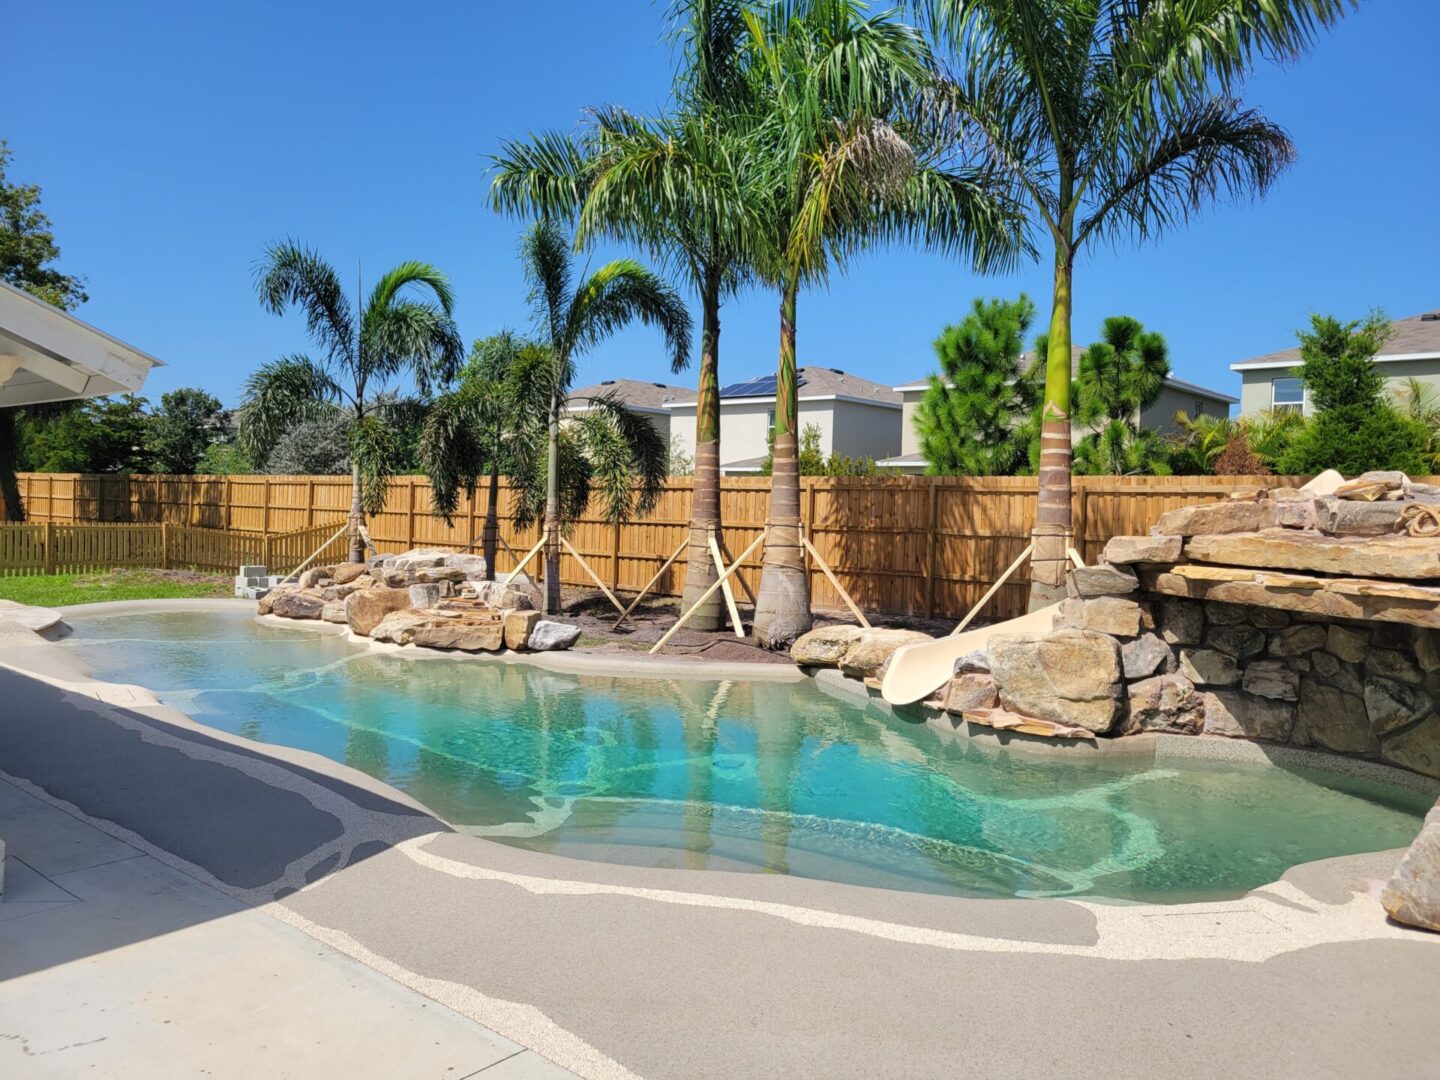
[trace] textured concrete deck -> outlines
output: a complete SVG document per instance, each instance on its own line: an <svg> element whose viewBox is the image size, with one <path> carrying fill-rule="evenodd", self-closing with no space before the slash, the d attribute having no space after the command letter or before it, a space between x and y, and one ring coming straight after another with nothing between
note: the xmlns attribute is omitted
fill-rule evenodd
<svg viewBox="0 0 1440 1080"><path fill-rule="evenodd" d="M1395 854L1347 858L1295 868L1285 879L1232 902L1164 907L1056 901L968 901L775 876L643 869L562 859L455 833L403 795L332 761L209 732L135 689L98 686L52 665L44 677L0 670L0 767L23 792L65 806L165 871L178 870L228 907L205 926L249 920L275 934L296 930L556 1063L590 1077L836 1077L1071 1076L1440 1077L1440 1031L1432 1021L1440 990L1440 937L1390 925L1368 890L1391 870ZM95 941L86 957L109 956L199 929L137 931L134 942ZM213 986L227 965L209 965L192 976ZM39 966L26 979L84 961L82 947L55 968ZM37 666L29 649L0 654L0 660Z"/></svg>

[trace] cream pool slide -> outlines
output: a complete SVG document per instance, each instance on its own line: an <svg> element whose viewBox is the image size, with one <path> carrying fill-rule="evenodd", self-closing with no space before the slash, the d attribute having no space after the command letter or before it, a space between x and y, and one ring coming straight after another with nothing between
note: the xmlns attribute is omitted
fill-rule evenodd
<svg viewBox="0 0 1440 1080"><path fill-rule="evenodd" d="M897 705L909 704L922 700L951 679L956 659L970 652L985 649L990 637L995 634L1046 632L1052 628L1053 618L1061 605L1054 604L1013 619L932 641L903 646L895 652L882 682L881 693L886 702Z"/></svg>

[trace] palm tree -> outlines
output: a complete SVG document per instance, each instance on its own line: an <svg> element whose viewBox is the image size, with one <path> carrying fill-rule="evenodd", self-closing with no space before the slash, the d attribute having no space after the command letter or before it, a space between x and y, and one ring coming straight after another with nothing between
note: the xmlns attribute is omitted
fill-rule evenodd
<svg viewBox="0 0 1440 1080"><path fill-rule="evenodd" d="M513 474L524 456L515 453L515 446L525 430L524 417L544 416L549 403L542 380L524 378L537 363L536 351L543 348L506 329L497 334L476 341L455 389L437 396L428 411L419 441L420 466L431 480L433 511L448 522L454 519L461 491L472 497L481 477L488 477L488 496L482 539L486 580L494 580L499 538L498 506L500 474Z"/></svg>
<svg viewBox="0 0 1440 1080"><path fill-rule="evenodd" d="M977 264L1001 264L1015 254L1015 232L1007 205L994 197L984 177L943 167L916 118L935 75L930 55L918 33L889 14L869 15L857 0L784 0L744 15L749 31L745 69L755 110L751 136L762 146L767 175L753 190L762 203L752 259L759 276L780 294L780 327L770 507L754 631L760 645L784 649L812 625L801 531L798 468L798 386L795 348L797 296L802 285L824 279L828 269L870 242L906 239L973 256Z"/></svg>
<svg viewBox="0 0 1440 1080"><path fill-rule="evenodd" d="M674 8L683 55L674 85L675 111L656 120L641 118L613 108L591 110L578 140L550 132L523 142L506 143L497 158L492 196L499 209L577 219L576 243L584 247L600 236L636 243L684 277L699 298L701 313L700 354L690 532L682 608L689 609L713 584L717 575L708 547L709 535L720 528L719 467L720 410L719 351L721 305L745 283L747 237L752 226L746 179L753 175L752 145L744 136L748 104L741 63L745 26L742 4L732 0L678 0ZM700 630L717 628L725 617L718 593L690 617L689 626Z"/></svg>
<svg viewBox="0 0 1440 1080"><path fill-rule="evenodd" d="M1086 475L1119 475L1170 472L1164 442L1156 431L1142 428L1140 421L1143 412L1158 400L1170 371L1167 342L1159 332L1146 331L1140 321L1128 316L1112 316L1103 322L1102 339L1081 353L1075 389L1075 418L1091 431L1075 447L1075 471Z"/></svg>
<svg viewBox="0 0 1440 1080"><path fill-rule="evenodd" d="M952 51L958 76L938 100L964 139L977 138L1011 177L1017 199L1027 201L1052 241L1054 275L1031 593L1032 609L1062 597L1071 524L1071 451L1070 428L1072 278L1076 254L1093 239L1144 238L1184 222L1217 197L1264 194L1293 159L1295 150L1283 130L1237 100L1236 90L1256 56L1296 56L1349 6L1345 0L1031 0L914 0L929 27Z"/></svg>
<svg viewBox="0 0 1440 1080"><path fill-rule="evenodd" d="M1433 385L1411 376L1394 393L1398 410L1402 416L1418 425L1427 434L1422 452L1428 468L1433 472L1440 472L1440 391Z"/></svg>
<svg viewBox="0 0 1440 1080"><path fill-rule="evenodd" d="M240 441L257 465L262 465L279 436L291 425L341 408L347 413L352 475L352 502L349 520L350 560L364 562L363 522L366 515L379 513L400 451L394 421L410 411L410 404L384 398L389 381L408 372L422 396L453 378L463 359L463 345L452 318L453 298L447 277L431 265L412 261L401 263L378 280L357 316L334 268L314 252L289 240L268 247L256 267L257 288L263 308L278 315L294 304L303 310L311 337L324 354L318 359L298 353L267 363L247 378L238 415ZM413 288L430 296L420 300L407 294Z"/></svg>
<svg viewBox="0 0 1440 1080"><path fill-rule="evenodd" d="M542 443L533 417L515 417L523 429L513 452L530 458L516 465L522 483L518 510L522 524L537 513L542 489L546 543L545 612L555 614L562 610L559 567L561 523L578 515L588 501L592 487L598 486L605 500L607 517L615 521L650 509L658 499L664 481L668 448L648 420L605 395L590 400L590 410L561 427L578 357L626 325L636 320L659 329L675 372L688 367L691 320L681 299L665 281L633 260L619 259L604 265L574 286L568 240L554 222L542 220L525 233L520 254L531 289L531 302L544 348L532 352L529 369L517 376L537 383L546 393ZM528 449L544 445L544 455Z"/></svg>

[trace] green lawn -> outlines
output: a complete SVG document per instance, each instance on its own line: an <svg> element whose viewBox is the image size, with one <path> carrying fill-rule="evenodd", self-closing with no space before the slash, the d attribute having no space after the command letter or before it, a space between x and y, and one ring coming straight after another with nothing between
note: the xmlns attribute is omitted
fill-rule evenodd
<svg viewBox="0 0 1440 1080"><path fill-rule="evenodd" d="M0 598L31 605L50 607L120 600L233 596L233 582L224 576L181 571L166 571L146 569L118 569L102 573L38 575L0 578Z"/></svg>

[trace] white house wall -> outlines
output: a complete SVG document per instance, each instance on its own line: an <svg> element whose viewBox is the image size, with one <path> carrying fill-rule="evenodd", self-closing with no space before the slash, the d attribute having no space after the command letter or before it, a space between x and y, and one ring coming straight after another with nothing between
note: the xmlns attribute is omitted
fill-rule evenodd
<svg viewBox="0 0 1440 1080"><path fill-rule="evenodd" d="M896 453L901 441L901 411L854 402L829 400L813 401L801 400L798 414L800 431L813 424L820 429L822 450L826 454L841 453L849 456L881 458ZM764 457L769 451L768 437L772 422L773 400L722 402L720 460L722 464ZM695 406L671 408L671 430L676 447L693 456L695 439Z"/></svg>
<svg viewBox="0 0 1440 1080"><path fill-rule="evenodd" d="M899 409L850 401L838 400L833 402L815 403L834 407L827 410L831 428L826 445L827 453L838 453L854 458L883 459L901 453L902 441L903 407ZM802 402L802 430L804 423Z"/></svg>
<svg viewBox="0 0 1440 1080"><path fill-rule="evenodd" d="M1272 379L1294 377L1292 371L1281 368L1252 370L1242 370L1239 415L1254 416L1270 408L1272 403ZM1409 379L1414 378L1440 392L1440 360L1381 362L1377 367L1385 377L1385 390L1394 395L1403 390ZM1305 411L1308 415L1311 410L1307 401Z"/></svg>

